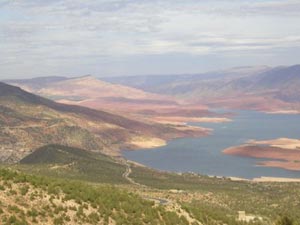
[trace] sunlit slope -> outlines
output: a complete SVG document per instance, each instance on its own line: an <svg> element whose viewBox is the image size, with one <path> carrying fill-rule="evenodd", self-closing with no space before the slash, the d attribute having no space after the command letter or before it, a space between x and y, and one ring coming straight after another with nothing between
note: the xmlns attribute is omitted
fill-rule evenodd
<svg viewBox="0 0 300 225"><path fill-rule="evenodd" d="M137 144L142 141L151 141L157 138L164 140L184 136L203 135L205 132L201 130L171 126L152 123L146 123L103 111L95 110L79 106L61 104L27 92L19 88L2 83L0 83L0 123L2 127L0 131L1 143L1 148L0 157L1 161L15 162L29 154L32 150L48 144L59 144L87 149L112 155L119 155L119 148L136 148L141 147Z"/></svg>

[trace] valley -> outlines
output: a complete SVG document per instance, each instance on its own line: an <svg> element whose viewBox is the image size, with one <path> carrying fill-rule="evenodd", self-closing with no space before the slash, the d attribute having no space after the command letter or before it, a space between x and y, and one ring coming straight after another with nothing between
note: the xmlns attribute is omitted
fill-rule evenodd
<svg viewBox="0 0 300 225"><path fill-rule="evenodd" d="M199 103L188 103L181 101L175 97L166 95L152 93L139 89L119 84L114 84L100 80L93 76L82 76L84 77L70 78L66 78L60 77L59 79L54 77L42 78L37 78L25 80L9 80L5 82L22 88L35 94L43 96L64 104L77 105L87 107L94 109L107 111L115 114L122 115L126 114L127 117L134 119L146 120L156 122L160 122L162 118L170 122L178 122L194 120L197 117L206 117L204 116L214 117L227 116L225 115L218 115L210 111L207 106Z"/></svg>
<svg viewBox="0 0 300 225"><path fill-rule="evenodd" d="M190 136L201 136L209 134L207 129L183 125L161 124L149 121L136 120L108 112L88 108L80 106L70 105L55 102L39 96L26 92L19 88L2 83L0 83L0 110L1 128L1 161L12 162L16 162L29 154L32 150L48 144L63 144L86 149L92 151L99 151L109 155L119 156L121 148L125 148L134 149L145 146L143 142L148 142L149 147L157 146L157 144L162 145L168 140L179 137Z"/></svg>
<svg viewBox="0 0 300 225"><path fill-rule="evenodd" d="M300 225L300 4L300 0L257 0L247 1L213 0L175 0L101 0L95 1L74 0L0 0L0 225Z"/></svg>
<svg viewBox="0 0 300 225"><path fill-rule="evenodd" d="M291 97L297 95L290 89L289 97L278 97L280 92L271 87L272 91L262 86L260 92L252 86L279 70L291 70L287 68L261 68L242 68L206 75L158 76L152 81L144 77L148 83L135 84L136 78L116 81L88 76L74 78L58 77L37 78L25 80L10 80L0 84L1 168L0 184L4 191L0 197L0 219L3 223L44 224L152 224L217 225L221 224L236 225L246 224L238 217L238 211L243 211L252 218L248 223L259 225L270 225L287 217L297 224L299 212L297 207L300 201L299 184L299 120L298 101ZM24 206L20 202L29 200L31 204Z"/></svg>
<svg viewBox="0 0 300 225"><path fill-rule="evenodd" d="M270 114L253 111L237 110L239 111L230 111L235 115L231 117L232 121L222 123L194 122L190 125L204 127L211 129L211 135L201 138L183 138L175 140L169 142L167 146L158 147L149 151L141 149L141 151L128 151L124 152L124 156L129 159L153 168L167 171L182 172L193 172L212 176L227 177L238 177L244 179L259 179L262 177L296 178L300 178L299 172L297 170L298 163L297 159L299 151L294 147L298 147L300 129L298 125L300 120L300 116L297 114L288 115L284 114ZM272 164L274 160L277 160L278 165ZM289 137L287 140L280 137ZM173 161L177 161L175 166ZM292 167L288 168L289 163ZM284 167L280 166L281 162ZM284 162L285 158L288 162ZM271 145L269 148L268 143Z"/></svg>

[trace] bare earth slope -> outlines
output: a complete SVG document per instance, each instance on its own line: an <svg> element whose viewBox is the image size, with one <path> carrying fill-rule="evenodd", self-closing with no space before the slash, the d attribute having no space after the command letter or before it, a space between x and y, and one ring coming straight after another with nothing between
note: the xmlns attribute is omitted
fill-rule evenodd
<svg viewBox="0 0 300 225"><path fill-rule="evenodd" d="M193 120L198 117L216 116L215 113L210 112L207 107L201 104L189 104L188 101L180 101L172 96L151 93L131 87L118 84L114 84L99 80L91 76L82 76L84 77L70 78L52 77L28 79L26 80L11 80L6 82L20 87L31 92L51 99L61 103L84 106L90 108L108 111L119 114L130 116L135 119L148 120L159 122L163 121L178 122L185 122ZM178 121L173 119L179 117ZM156 117L164 117L163 119Z"/></svg>
<svg viewBox="0 0 300 225"><path fill-rule="evenodd" d="M197 136L206 134L207 130L183 126L176 126L142 122L103 111L95 110L81 106L67 105L55 102L24 91L19 88L2 83L0 83L0 104L1 148L0 157L1 161L6 161L15 162L29 154L32 150L47 144L61 144L70 146L79 147L90 150L103 152L107 154L118 155L120 148L139 148L139 142L145 141L150 143L154 140L168 140L172 138L187 136Z"/></svg>
<svg viewBox="0 0 300 225"><path fill-rule="evenodd" d="M177 103L169 97L161 96L156 94L148 93L141 90L126 86L115 84L113 84L99 80L91 76L82 76L84 77L68 78L58 78L54 77L50 78L39 78L24 80L11 80L7 82L13 85L18 86L30 92L64 103L74 104L99 109L108 109L110 106L113 110L122 108L118 105L131 105L135 104L142 105L152 105L163 104L172 105ZM44 82L40 81L44 80Z"/></svg>

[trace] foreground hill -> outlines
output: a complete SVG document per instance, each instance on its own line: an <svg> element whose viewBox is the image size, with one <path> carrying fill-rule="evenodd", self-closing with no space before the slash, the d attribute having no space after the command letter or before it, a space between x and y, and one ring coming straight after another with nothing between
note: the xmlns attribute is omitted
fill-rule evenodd
<svg viewBox="0 0 300 225"><path fill-rule="evenodd" d="M204 103L214 107L224 106L230 108L236 108L251 109L269 111L298 110L299 112L300 97L298 89L300 82L300 65L280 67L271 68L269 67L246 67L195 75L154 76L105 78L103 80L114 83L118 83L142 89L150 92L170 95L185 99L186 100Z"/></svg>
<svg viewBox="0 0 300 225"><path fill-rule="evenodd" d="M246 223L238 219L238 211L244 211L255 219L249 223L255 225L273 225L280 215L287 215L294 220L294 225L298 225L300 221L300 210L298 206L300 201L299 183L261 183L249 181L234 181L228 178L219 178L204 176L192 173L181 174L158 171L128 162L115 160L101 154L91 153L81 149L57 145L51 145L40 148L22 160L21 163L9 166L11 170L0 169L0 195L2 214L0 212L0 221L19 221L26 220L29 225L37 220L39 224L155 224L184 224L189 225L210 224L221 225L225 224L236 225L242 225ZM109 185L114 183L114 187Z"/></svg>
<svg viewBox="0 0 300 225"><path fill-rule="evenodd" d="M98 153L89 152L89 151L77 148L58 145L48 145L40 148L24 158L20 160L19 167L28 172L34 172L38 171L38 174L42 174L54 177L61 177L80 180L78 179L94 182L116 184L125 184L129 182L122 176L126 170L125 165L115 160L108 156Z"/></svg>
<svg viewBox="0 0 300 225"><path fill-rule="evenodd" d="M0 224L53 224L57 225L70 224L91 224L110 225L114 224L118 225L147 224L163 224L168 225L179 224L189 224L185 218L181 218L174 212L167 211L164 207L155 205L153 201L147 201L136 195L115 187L109 186L95 186L84 184L80 182L31 175L4 169L0 169L0 186L1 190L0 197L1 201L0 208Z"/></svg>
<svg viewBox="0 0 300 225"><path fill-rule="evenodd" d="M2 129L0 131L1 145L0 160L15 162L29 154L32 150L48 144L60 144L78 147L90 150L103 152L107 154L116 155L120 148L131 148L144 147L148 142L148 146L159 144L163 144L165 140L178 137L203 135L207 131L199 129L187 127L156 124L157 123L146 123L110 113L78 106L68 105L57 103L39 96L26 92L19 88L2 83L0 83L0 124Z"/></svg>

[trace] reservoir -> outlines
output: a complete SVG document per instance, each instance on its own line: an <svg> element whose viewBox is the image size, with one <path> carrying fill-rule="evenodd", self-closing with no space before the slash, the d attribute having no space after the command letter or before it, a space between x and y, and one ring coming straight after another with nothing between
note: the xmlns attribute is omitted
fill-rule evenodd
<svg viewBox="0 0 300 225"><path fill-rule="evenodd" d="M232 122L220 123L190 123L190 125L205 127L213 129L212 134L206 137L194 138L184 138L172 140L165 146L153 149L134 151L123 151L124 157L130 160L138 162L150 167L161 170L177 172L193 172L206 175L217 176L231 176L245 178L249 179L263 176L274 177L300 178L300 171L293 171L276 168L272 168L257 166L257 162L267 160L263 159L248 158L223 154L222 151L226 148L243 144L250 139L262 140L280 138L282 137L300 139L300 115L274 114L269 114L253 111L232 111L235 115Z"/></svg>

